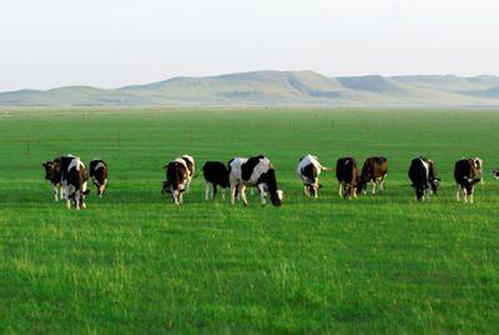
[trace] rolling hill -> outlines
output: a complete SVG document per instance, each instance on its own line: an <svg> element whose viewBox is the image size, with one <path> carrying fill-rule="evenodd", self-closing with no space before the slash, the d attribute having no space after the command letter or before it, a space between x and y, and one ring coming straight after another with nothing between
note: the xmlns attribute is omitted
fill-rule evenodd
<svg viewBox="0 0 499 335"><path fill-rule="evenodd" d="M348 106L499 106L499 77L491 76L461 77L450 75L400 76L388 77L377 75L342 77L328 77L313 71L258 71L206 77L177 77L166 80L143 85L128 86L116 89L103 89L86 86L71 86L45 90L23 90L0 93L0 105L16 106L39 105L162 105L315 105Z"/></svg>

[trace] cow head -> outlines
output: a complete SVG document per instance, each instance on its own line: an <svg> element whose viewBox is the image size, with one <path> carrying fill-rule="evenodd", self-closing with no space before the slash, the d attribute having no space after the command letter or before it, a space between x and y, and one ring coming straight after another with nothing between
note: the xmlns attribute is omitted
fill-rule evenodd
<svg viewBox="0 0 499 335"><path fill-rule="evenodd" d="M439 185L441 179L439 178L430 178L429 183L430 181L430 186L433 194L437 194L438 189Z"/></svg>
<svg viewBox="0 0 499 335"><path fill-rule="evenodd" d="M168 180L164 180L166 181L163 181L162 186L161 194L171 193L170 184Z"/></svg>
<svg viewBox="0 0 499 335"><path fill-rule="evenodd" d="M106 184L102 184L97 187L97 191L96 192L98 197L103 197L104 194L106 190Z"/></svg>
<svg viewBox="0 0 499 335"><path fill-rule="evenodd" d="M53 161L47 161L43 163L42 162L42 167L44 167L45 171L45 178L46 180L50 180L52 181L56 177L60 170L60 166L57 162Z"/></svg>
<svg viewBox="0 0 499 335"><path fill-rule="evenodd" d="M278 185L277 182L274 168L270 168L265 174L264 183L265 181L270 197L271 201L274 206L280 206L283 199L283 195L284 195L282 190L278 189Z"/></svg>
<svg viewBox="0 0 499 335"><path fill-rule="evenodd" d="M359 195L366 192L367 187L367 183L366 183L361 180L357 184L356 190L356 194Z"/></svg>

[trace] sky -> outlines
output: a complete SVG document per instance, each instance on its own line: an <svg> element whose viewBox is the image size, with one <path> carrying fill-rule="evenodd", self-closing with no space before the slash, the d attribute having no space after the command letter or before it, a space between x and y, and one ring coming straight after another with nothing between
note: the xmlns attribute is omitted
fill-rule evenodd
<svg viewBox="0 0 499 335"><path fill-rule="evenodd" d="M416 74L452 74L468 76L483 74L499 75L499 2L490 0L459 1L451 0L233 0L1 0L0 21L0 92L25 88L44 89L69 85L88 85L107 88L158 81L177 76L202 76L261 70L313 70L329 76L378 74L387 75Z"/></svg>

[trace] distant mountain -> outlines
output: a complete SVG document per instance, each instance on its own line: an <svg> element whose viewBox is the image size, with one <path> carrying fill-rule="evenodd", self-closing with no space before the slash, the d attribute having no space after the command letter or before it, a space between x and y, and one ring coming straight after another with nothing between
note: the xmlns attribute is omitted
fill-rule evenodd
<svg viewBox="0 0 499 335"><path fill-rule="evenodd" d="M172 104L195 105L313 105L348 106L491 106L499 106L499 77L492 76L460 77L452 75L404 76L387 77L378 75L340 77L328 77L312 71L260 71L205 77L179 77L143 85L128 86L116 89L102 89L85 86L71 86L42 91L38 90L23 90L0 93L0 105L56 105L168 105Z"/></svg>

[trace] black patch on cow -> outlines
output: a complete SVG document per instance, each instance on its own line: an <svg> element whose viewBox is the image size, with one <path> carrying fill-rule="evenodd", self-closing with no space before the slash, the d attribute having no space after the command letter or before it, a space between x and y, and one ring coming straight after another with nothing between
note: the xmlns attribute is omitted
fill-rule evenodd
<svg viewBox="0 0 499 335"><path fill-rule="evenodd" d="M106 185L105 184L106 179L108 179L108 168L106 162L102 160L92 160L89 165L89 170L90 176L94 184L97 188L97 194L98 196L102 196L105 191L105 188L100 194L100 189L98 188L102 185ZM100 164L99 168L96 167Z"/></svg>
<svg viewBox="0 0 499 335"><path fill-rule="evenodd" d="M268 171L262 174L257 181L256 185L265 184L267 190L270 196L271 201L274 206L280 206L281 204L281 200L280 200L277 192L278 190L278 186L275 171L275 169L271 167Z"/></svg>

